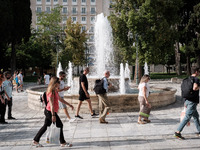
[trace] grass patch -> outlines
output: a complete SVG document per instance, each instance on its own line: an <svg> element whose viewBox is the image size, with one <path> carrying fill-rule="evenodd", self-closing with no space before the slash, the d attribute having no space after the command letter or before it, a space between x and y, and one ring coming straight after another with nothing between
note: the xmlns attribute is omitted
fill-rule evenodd
<svg viewBox="0 0 200 150"><path fill-rule="evenodd" d="M182 78L182 79L187 77L187 75L185 73L179 76L176 75L176 73L169 73L171 74L163 73L151 73L150 75L151 79L170 79L174 77Z"/></svg>

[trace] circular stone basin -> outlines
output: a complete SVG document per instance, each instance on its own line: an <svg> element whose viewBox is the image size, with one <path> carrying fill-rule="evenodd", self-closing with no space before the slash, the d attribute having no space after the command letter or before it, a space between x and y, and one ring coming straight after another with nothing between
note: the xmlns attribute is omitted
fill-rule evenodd
<svg viewBox="0 0 200 150"><path fill-rule="evenodd" d="M128 112L137 111L139 110L138 93L128 94L123 94L115 93L109 94L108 92L108 98L110 102L110 106L111 106L110 112ZM155 87L151 88L151 90L155 91L151 93L148 99L152 106L152 108L155 108L165 106L174 103L176 99L175 98L176 89L168 87L166 88L156 88ZM32 109L36 110L40 110L42 109L40 99L40 95L45 91L47 87L45 86L38 86L27 89L28 95L28 106ZM77 105L79 100L78 101L79 95L77 94L65 94L64 99L75 107L75 110ZM95 112L99 112L99 103L98 98L95 94L91 94L90 96L92 104L92 107ZM83 102L83 103L80 110L81 113L89 113L87 102ZM68 111L72 113L72 109L68 109Z"/></svg>

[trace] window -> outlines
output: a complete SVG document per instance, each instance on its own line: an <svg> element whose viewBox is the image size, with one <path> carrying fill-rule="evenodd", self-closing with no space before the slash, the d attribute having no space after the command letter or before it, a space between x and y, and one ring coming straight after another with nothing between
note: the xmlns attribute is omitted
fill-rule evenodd
<svg viewBox="0 0 200 150"><path fill-rule="evenodd" d="M92 26L89 31L89 32L93 33L94 31L94 27Z"/></svg>
<svg viewBox="0 0 200 150"><path fill-rule="evenodd" d="M54 2L58 2L58 0L54 0Z"/></svg>
<svg viewBox="0 0 200 150"><path fill-rule="evenodd" d="M91 0L91 4L95 5L93 4L95 4L95 0Z"/></svg>
<svg viewBox="0 0 200 150"><path fill-rule="evenodd" d="M41 3L41 0L37 0L37 3Z"/></svg>
<svg viewBox="0 0 200 150"><path fill-rule="evenodd" d="M84 31L86 30L86 26L82 26L81 30Z"/></svg>
<svg viewBox="0 0 200 150"><path fill-rule="evenodd" d="M49 13L51 12L51 7L46 7L46 12Z"/></svg>
<svg viewBox="0 0 200 150"><path fill-rule="evenodd" d="M94 41L94 36L93 35L91 36L90 37L89 41L92 42Z"/></svg>
<svg viewBox="0 0 200 150"><path fill-rule="evenodd" d="M63 13L67 13L67 7L63 7Z"/></svg>
<svg viewBox="0 0 200 150"><path fill-rule="evenodd" d="M72 0L72 5L77 5L77 0Z"/></svg>
<svg viewBox="0 0 200 150"><path fill-rule="evenodd" d="M82 7L81 12L82 14L86 14L86 8L84 7Z"/></svg>
<svg viewBox="0 0 200 150"><path fill-rule="evenodd" d="M81 21L85 22L86 21L86 17L82 17Z"/></svg>
<svg viewBox="0 0 200 150"><path fill-rule="evenodd" d="M75 7L72 8L72 13L75 14L77 14L77 8Z"/></svg>
<svg viewBox="0 0 200 150"><path fill-rule="evenodd" d="M50 3L52 1L50 0L46 0L46 3Z"/></svg>
<svg viewBox="0 0 200 150"><path fill-rule="evenodd" d="M63 0L63 3L67 3L67 0Z"/></svg>
<svg viewBox="0 0 200 150"><path fill-rule="evenodd" d="M36 23L39 23L40 21L39 17L37 15L36 17Z"/></svg>
<svg viewBox="0 0 200 150"><path fill-rule="evenodd" d="M63 19L63 24L66 24L67 18L67 16L64 16Z"/></svg>
<svg viewBox="0 0 200 150"><path fill-rule="evenodd" d="M91 14L95 14L96 13L95 9L96 10L93 6L91 9Z"/></svg>
<svg viewBox="0 0 200 150"><path fill-rule="evenodd" d="M82 3L86 3L86 0L82 0Z"/></svg>
<svg viewBox="0 0 200 150"><path fill-rule="evenodd" d="M37 7L36 10L37 13L41 13L42 11L42 7Z"/></svg>
<svg viewBox="0 0 200 150"><path fill-rule="evenodd" d="M94 23L95 19L95 17L93 15L91 18L91 23Z"/></svg>
<svg viewBox="0 0 200 150"><path fill-rule="evenodd" d="M72 17L72 20L75 24L77 20L77 17Z"/></svg>

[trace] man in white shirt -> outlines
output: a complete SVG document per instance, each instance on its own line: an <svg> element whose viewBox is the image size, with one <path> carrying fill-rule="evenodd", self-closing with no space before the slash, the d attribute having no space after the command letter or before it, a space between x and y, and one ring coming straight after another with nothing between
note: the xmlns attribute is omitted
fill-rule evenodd
<svg viewBox="0 0 200 150"><path fill-rule="evenodd" d="M19 85L18 89L21 88L22 93L23 91L23 79L22 70L20 70L20 73L18 75L18 79Z"/></svg>
<svg viewBox="0 0 200 150"><path fill-rule="evenodd" d="M66 73L63 71L59 72L59 74L60 86L58 92L59 90L59 95L61 99L64 99L64 91L66 91L70 88L69 86L65 87L64 79L66 78ZM67 119L70 121L68 122L72 122L76 120L72 118L71 118L68 112L66 104L63 103L59 101L59 108L64 110L65 115L66 113ZM74 108L73 105L72 105L68 103L67 105L71 107L73 111Z"/></svg>
<svg viewBox="0 0 200 150"><path fill-rule="evenodd" d="M48 72L44 72L44 84L47 85L49 84L50 76L46 73Z"/></svg>

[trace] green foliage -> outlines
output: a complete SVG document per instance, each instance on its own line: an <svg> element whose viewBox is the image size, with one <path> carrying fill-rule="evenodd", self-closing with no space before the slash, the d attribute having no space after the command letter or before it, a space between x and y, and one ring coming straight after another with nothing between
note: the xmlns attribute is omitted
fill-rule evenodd
<svg viewBox="0 0 200 150"><path fill-rule="evenodd" d="M131 56L133 63L135 56L135 49L130 48L132 42L138 43L139 47L139 59L142 65L145 61L149 63L159 64L157 63L166 64L172 62L170 58L173 54L175 39L176 34L174 26L179 19L177 13L181 4L181 0L153 0L155 1L149 0L122 0L124 1L115 0L115 4L113 6L116 12L116 14L113 20L116 23L112 23L112 27L118 29L121 34L115 34L116 42L120 48L120 51L125 55ZM133 41L129 41L127 35L129 30L135 35ZM136 36L138 37L138 41L136 40ZM123 49L126 49L124 54Z"/></svg>
<svg viewBox="0 0 200 150"><path fill-rule="evenodd" d="M183 74L179 76L176 75L176 73L169 73L171 74L163 73L151 73L150 76L151 79L170 79L174 77L177 77L183 79L187 77L187 75L185 74Z"/></svg>
<svg viewBox="0 0 200 150"><path fill-rule="evenodd" d="M40 41L41 50L41 54L43 58L49 60L48 62L47 60L48 65L52 66L53 67L57 67L56 65L58 60L57 59L56 54L57 56L57 52L62 46L63 48L64 43L58 41L63 41L63 32L62 27L60 23L62 19L61 12L62 6L58 6L53 9L52 9L51 13L43 12L38 14L38 21L37 25L40 25L40 30L38 31L37 40ZM46 66L46 64L43 65Z"/></svg>
<svg viewBox="0 0 200 150"><path fill-rule="evenodd" d="M21 43L21 42L23 38L26 42L28 40L31 34L30 32L31 18L30 0L14 0L16 1L10 0L1 0L0 3L0 16L1 20L0 25L0 35L1 33L0 42L0 52L3 56L7 55L9 57L3 57L0 61L0 68L4 68L6 71L9 66L10 69L10 63L11 65L11 71L16 68L16 53L15 46ZM10 45L12 45L12 50L10 51L7 50Z"/></svg>
<svg viewBox="0 0 200 150"><path fill-rule="evenodd" d="M66 27L65 31L66 35L65 43L66 47L62 52L62 60L67 59L72 62L73 62L75 66L78 65L83 65L85 62L85 54L86 44L85 44L87 40L86 35L86 31L81 31L81 27L82 25L78 23L74 24L71 19L70 17L67 21Z"/></svg>

